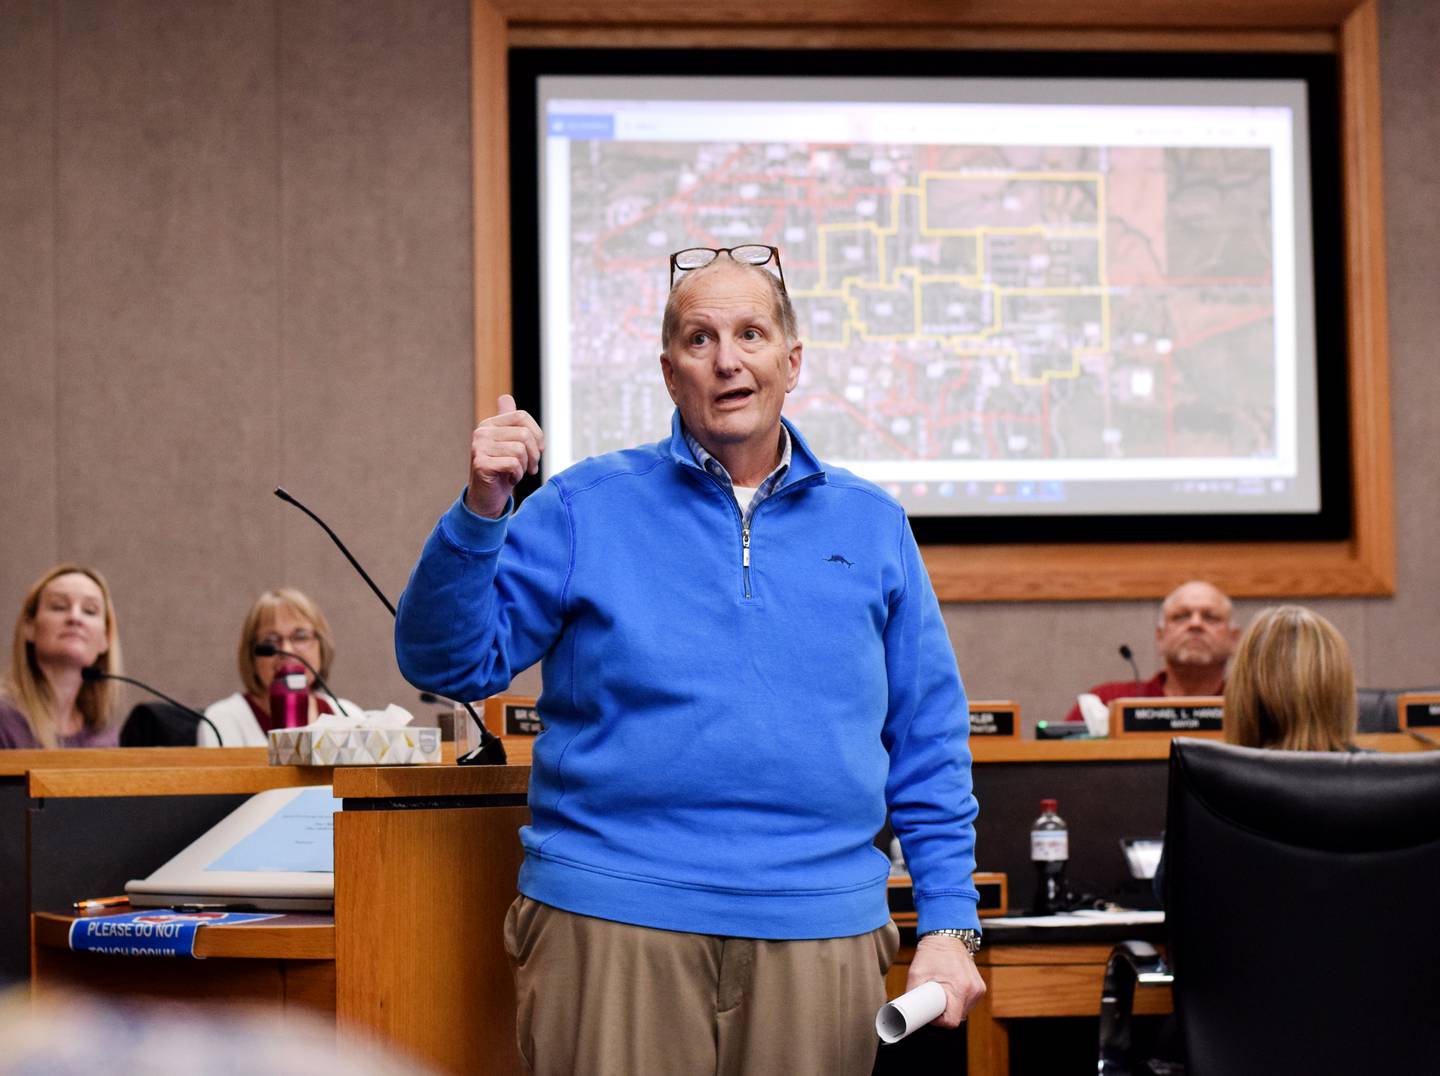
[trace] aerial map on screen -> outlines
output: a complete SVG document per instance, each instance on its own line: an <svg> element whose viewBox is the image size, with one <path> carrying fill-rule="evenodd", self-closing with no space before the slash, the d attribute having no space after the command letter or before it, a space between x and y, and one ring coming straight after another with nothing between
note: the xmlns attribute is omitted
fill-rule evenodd
<svg viewBox="0 0 1440 1076"><path fill-rule="evenodd" d="M565 355L564 382L546 380L549 431L563 415L562 454L571 460L665 435L672 408L657 371L658 326L668 287L667 254L688 245L776 244L805 345L801 383L785 407L820 455L890 487L914 512L999 509L1123 511L1136 491L1176 512L1250 500L1258 509L1314 498L1302 462L1312 445L1313 349L1297 274L1293 114L1279 107L873 104L766 101L601 100L555 97L546 111L546 251L564 272L547 274L545 349Z"/></svg>

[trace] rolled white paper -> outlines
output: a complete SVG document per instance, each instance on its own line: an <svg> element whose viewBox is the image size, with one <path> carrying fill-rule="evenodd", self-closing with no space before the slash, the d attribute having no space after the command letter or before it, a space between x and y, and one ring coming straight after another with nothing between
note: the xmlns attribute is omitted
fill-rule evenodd
<svg viewBox="0 0 1440 1076"><path fill-rule="evenodd" d="M938 982L930 981L904 994L885 1005L878 1011L875 1023L877 1033L884 1043L893 1044L940 1016L946 1008L946 993Z"/></svg>

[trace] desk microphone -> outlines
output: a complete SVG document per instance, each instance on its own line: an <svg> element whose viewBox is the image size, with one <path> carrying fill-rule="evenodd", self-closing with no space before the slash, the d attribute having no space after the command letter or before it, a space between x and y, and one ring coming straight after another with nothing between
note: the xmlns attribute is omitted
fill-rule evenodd
<svg viewBox="0 0 1440 1076"><path fill-rule="evenodd" d="M128 677L105 671L96 666L88 666L81 669L82 680L91 683L114 680L135 686L163 700L182 711L187 715L208 726L215 736L218 746L224 747L223 739L216 725L202 713L157 690L149 685Z"/></svg>
<svg viewBox="0 0 1440 1076"><path fill-rule="evenodd" d="M1137 664L1134 659L1132 651L1128 644L1121 644L1118 649L1119 655L1129 663L1134 677L1134 685L1138 691L1142 683Z"/></svg>
<svg viewBox="0 0 1440 1076"><path fill-rule="evenodd" d="M507 761L504 745L500 738L489 730L468 701L450 700L463 706L479 730L480 741L478 746L456 760L458 765L505 765ZM338 536L322 519L282 487L278 487L273 491L277 497L298 508L318 524L327 534L393 617L397 614L395 607L365 571Z"/></svg>
<svg viewBox="0 0 1440 1076"><path fill-rule="evenodd" d="M282 656L292 658L298 661L311 673L316 683L321 689L336 705L342 715L348 717L354 716L347 711L338 696L331 690L318 671L310 662L298 653L280 648L268 643L257 643L252 648L252 654L257 657L267 657Z"/></svg>

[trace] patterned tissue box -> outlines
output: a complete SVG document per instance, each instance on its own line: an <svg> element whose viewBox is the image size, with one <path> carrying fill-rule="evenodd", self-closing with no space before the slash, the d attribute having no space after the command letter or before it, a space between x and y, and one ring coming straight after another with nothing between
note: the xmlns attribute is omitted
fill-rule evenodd
<svg viewBox="0 0 1440 1076"><path fill-rule="evenodd" d="M441 738L439 728L365 728L351 729L318 727L270 730L269 735L269 762L273 765L322 765L326 766L431 764L441 762Z"/></svg>

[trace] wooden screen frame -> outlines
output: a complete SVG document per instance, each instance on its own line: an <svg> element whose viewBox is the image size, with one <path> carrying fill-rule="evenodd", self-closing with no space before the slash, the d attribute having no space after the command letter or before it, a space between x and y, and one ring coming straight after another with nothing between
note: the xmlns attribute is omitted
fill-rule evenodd
<svg viewBox="0 0 1440 1076"><path fill-rule="evenodd" d="M1340 78L1352 532L1346 541L927 545L922 550L936 592L942 601L1019 601L1159 598L1185 579L1206 578L1236 597L1393 595L1396 572L1390 419L1377 0L1218 0L1200 7L1187 0L967 0L923 0L903 5L874 5L865 0L734 0L720 9L673 0L634 0L621 6L574 0L472 0L472 126L474 170L475 410L477 420L493 413L497 396L510 390L512 350L508 157L507 49L511 46L602 47L958 48L1185 51L1289 51L1339 54Z"/></svg>

